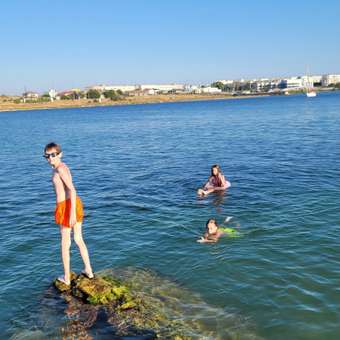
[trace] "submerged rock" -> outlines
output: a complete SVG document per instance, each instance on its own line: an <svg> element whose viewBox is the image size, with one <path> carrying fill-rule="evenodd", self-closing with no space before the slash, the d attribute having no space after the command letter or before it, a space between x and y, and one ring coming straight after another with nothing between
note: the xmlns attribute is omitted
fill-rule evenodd
<svg viewBox="0 0 340 340"><path fill-rule="evenodd" d="M73 338L92 339L129 337L139 339L174 339L178 340L195 339L259 339L249 322L237 315L220 308L208 304L199 296L171 281L160 276L149 270L130 268L106 270L96 274L95 279L89 279L83 275L72 274L71 286L67 286L55 281L56 290L52 287L46 292L40 313L42 317L40 324L44 324L50 329L52 323L60 323L54 326L54 335L65 338ZM55 304L55 309L51 308Z"/></svg>

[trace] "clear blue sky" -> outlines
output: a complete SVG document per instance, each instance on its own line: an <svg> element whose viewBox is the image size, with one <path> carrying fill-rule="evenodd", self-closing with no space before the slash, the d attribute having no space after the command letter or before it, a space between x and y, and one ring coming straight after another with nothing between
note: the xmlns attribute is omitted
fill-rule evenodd
<svg viewBox="0 0 340 340"><path fill-rule="evenodd" d="M101 1L75 0L69 1L11 0L0 3L0 94L21 93L24 89L42 91L53 87L59 90L75 87L82 87L99 83L114 84L165 83L171 82L190 83L208 83L217 79L229 79L298 75L304 74L308 65L311 74L340 73L340 1L288 0L284 1L268 0L217 1L185 0L158 1L148 0Z"/></svg>

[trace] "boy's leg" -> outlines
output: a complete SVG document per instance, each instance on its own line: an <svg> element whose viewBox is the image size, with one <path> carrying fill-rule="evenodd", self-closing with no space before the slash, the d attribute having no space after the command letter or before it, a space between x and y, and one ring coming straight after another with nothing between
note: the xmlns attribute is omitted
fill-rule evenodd
<svg viewBox="0 0 340 340"><path fill-rule="evenodd" d="M93 274L90 262L88 251L82 236L82 223L77 222L74 226L73 228L74 236L74 240L77 245L78 245L82 259L84 263L85 268L85 272L90 276L94 275Z"/></svg>
<svg viewBox="0 0 340 340"><path fill-rule="evenodd" d="M61 248L62 260L64 268L64 279L66 282L70 282L70 258L71 234L71 228L60 226L61 238Z"/></svg>

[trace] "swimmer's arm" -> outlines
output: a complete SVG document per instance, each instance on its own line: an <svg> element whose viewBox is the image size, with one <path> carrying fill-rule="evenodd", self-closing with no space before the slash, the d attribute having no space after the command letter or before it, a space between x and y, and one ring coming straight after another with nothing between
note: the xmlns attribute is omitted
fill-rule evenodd
<svg viewBox="0 0 340 340"><path fill-rule="evenodd" d="M224 176L221 176L222 186L218 187L216 187L206 190L207 195L208 194L211 193L215 191L218 191L225 190L231 186L230 182L226 180Z"/></svg>
<svg viewBox="0 0 340 340"><path fill-rule="evenodd" d="M68 168L65 166L61 167L59 167L57 171L65 186L69 193L69 197L71 202L71 204L70 225L73 226L76 222L76 191L72 181L72 177L70 172Z"/></svg>
<svg viewBox="0 0 340 340"><path fill-rule="evenodd" d="M221 175L222 187L224 189L226 189L230 187L231 185L231 183L227 180L226 180L224 175Z"/></svg>
<svg viewBox="0 0 340 340"><path fill-rule="evenodd" d="M205 184L204 184L202 188L204 189L202 190L206 190L204 191L208 190L210 182L210 176L209 178Z"/></svg>
<svg viewBox="0 0 340 340"><path fill-rule="evenodd" d="M217 242L218 238L209 238L209 236L206 232L204 235L205 236L203 236L198 240L197 241L197 242L202 243L213 243Z"/></svg>
<svg viewBox="0 0 340 340"><path fill-rule="evenodd" d="M197 242L202 243L216 243L217 241L217 239L206 239L202 237L200 238L202 239L197 240Z"/></svg>

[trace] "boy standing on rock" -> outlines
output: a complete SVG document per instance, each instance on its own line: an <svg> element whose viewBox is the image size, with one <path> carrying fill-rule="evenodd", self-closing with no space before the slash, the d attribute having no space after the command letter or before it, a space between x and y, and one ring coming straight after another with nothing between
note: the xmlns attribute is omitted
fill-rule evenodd
<svg viewBox="0 0 340 340"><path fill-rule="evenodd" d="M76 191L72 181L72 177L69 169L66 164L61 161L62 153L60 145L54 143L50 143L45 146L44 152L44 156L53 169L52 180L56 195L56 200L55 219L56 223L60 225L61 239L61 248L62 260L64 268L64 276L58 277L59 281L67 285L70 285L70 257L71 235L71 231L73 228L73 235L75 243L78 245L82 259L84 263L84 269L82 273L89 278L93 278L93 273L90 262L88 251L83 239L82 234L83 206L80 198L76 195Z"/></svg>

